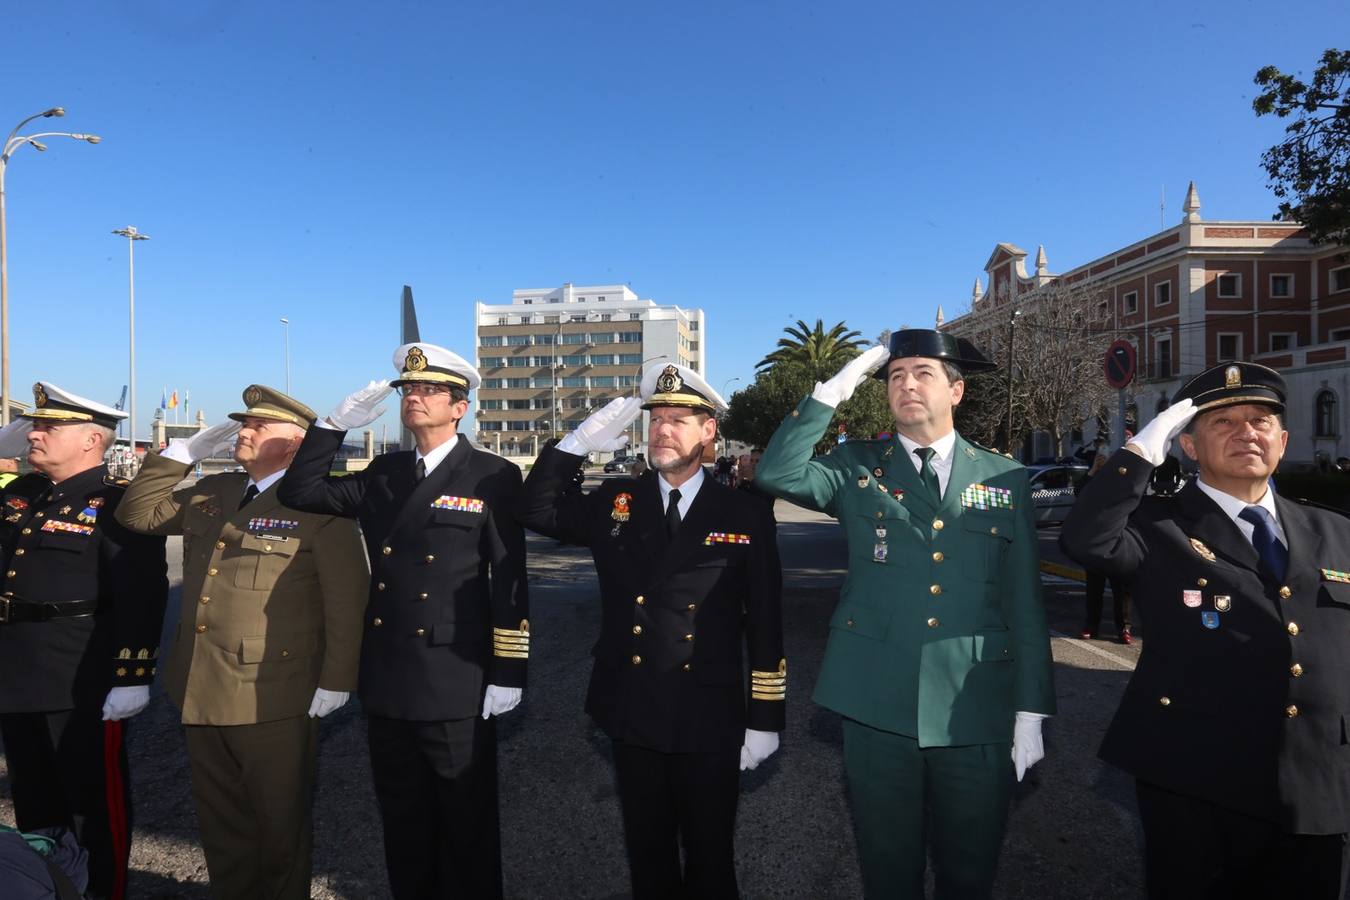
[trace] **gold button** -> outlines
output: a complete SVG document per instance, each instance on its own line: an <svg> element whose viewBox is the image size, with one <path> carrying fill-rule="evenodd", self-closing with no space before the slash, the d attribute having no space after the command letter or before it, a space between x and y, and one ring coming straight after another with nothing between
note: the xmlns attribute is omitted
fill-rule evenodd
<svg viewBox="0 0 1350 900"><path fill-rule="evenodd" d="M263 548L265 553L266 552L270 552L272 549L272 545L268 544L265 544Z"/></svg>
<svg viewBox="0 0 1350 900"><path fill-rule="evenodd" d="M795 409L794 409L791 414L792 417L798 417L800 414L799 410Z"/></svg>
<svg viewBox="0 0 1350 900"><path fill-rule="evenodd" d="M690 603L687 607L688 611L695 612L698 606L694 603Z"/></svg>
<svg viewBox="0 0 1350 900"><path fill-rule="evenodd" d="M942 592L942 587L938 584L934 584L929 587L930 594L935 595L940 595Z"/></svg>
<svg viewBox="0 0 1350 900"><path fill-rule="evenodd" d="M372 626L376 627L380 627L383 623L381 618L377 617L372 620Z"/></svg>
<svg viewBox="0 0 1350 900"><path fill-rule="evenodd" d="M854 627L854 620L851 618L847 620L846 625L851 628Z"/></svg>
<svg viewBox="0 0 1350 900"><path fill-rule="evenodd" d="M694 636L691 634L685 634L683 638L684 642L691 642L694 640Z"/></svg>
<svg viewBox="0 0 1350 900"><path fill-rule="evenodd" d="M1161 706L1165 707L1169 706L1171 702L1170 698L1166 696L1159 697L1159 702Z"/></svg>
<svg viewBox="0 0 1350 900"><path fill-rule="evenodd" d="M13 598L16 594L12 591L5 591L2 596L9 598Z"/></svg>
<svg viewBox="0 0 1350 900"><path fill-rule="evenodd" d="M32 528L26 527L20 532L24 535L28 535L32 533Z"/></svg>
<svg viewBox="0 0 1350 900"><path fill-rule="evenodd" d="M429 598L429 594L424 592L419 594L419 599L424 601Z"/></svg>
<svg viewBox="0 0 1350 900"><path fill-rule="evenodd" d="M284 649L281 651L281 655L284 659L290 656L289 650Z"/></svg>
<svg viewBox="0 0 1350 900"><path fill-rule="evenodd" d="M636 605L645 605L645 600L644 596L640 595L635 598Z"/></svg>
<svg viewBox="0 0 1350 900"><path fill-rule="evenodd" d="M1291 621L1287 625L1287 632L1291 635L1297 635L1300 629L1296 622Z"/></svg>
<svg viewBox="0 0 1350 900"><path fill-rule="evenodd" d="M380 581L377 585L377 591L382 591L386 590L386 583Z"/></svg>
<svg viewBox="0 0 1350 900"><path fill-rule="evenodd" d="M418 627L415 632L416 636L421 637L425 636L426 632L427 631L423 628Z"/></svg>
<svg viewBox="0 0 1350 900"><path fill-rule="evenodd" d="M941 530L945 527L945 523L940 519L935 519L932 526L936 530Z"/></svg>
<svg viewBox="0 0 1350 900"><path fill-rule="evenodd" d="M932 555L932 559L936 562L942 562L945 558L944 554L940 551L935 551Z"/></svg>
<svg viewBox="0 0 1350 900"><path fill-rule="evenodd" d="M875 512L875 518L879 519L883 518L883 514L884 515L882 511L879 510Z"/></svg>
<svg viewBox="0 0 1350 900"><path fill-rule="evenodd" d="M223 541L217 541L215 545L216 549L223 549L226 547L226 543Z"/></svg>
<svg viewBox="0 0 1350 900"><path fill-rule="evenodd" d="M691 671L691 664L685 663L682 667L683 671L687 672Z"/></svg>
<svg viewBox="0 0 1350 900"><path fill-rule="evenodd" d="M45 512L41 512L36 513L36 517L39 518L44 518L45 516Z"/></svg>
<svg viewBox="0 0 1350 900"><path fill-rule="evenodd" d="M1128 468L1122 466L1117 469L1119 475L1124 475L1128 474Z"/></svg>
<svg viewBox="0 0 1350 900"><path fill-rule="evenodd" d="M933 628L938 627L939 623L939 619L935 617L931 617L927 619L927 623L928 627Z"/></svg>
<svg viewBox="0 0 1350 900"><path fill-rule="evenodd" d="M382 554L387 556L392 553L392 548L389 546L384 546L382 549Z"/></svg>
<svg viewBox="0 0 1350 900"><path fill-rule="evenodd" d="M1290 599L1292 592L1288 586L1282 586L1279 590L1278 594L1281 599Z"/></svg>
<svg viewBox="0 0 1350 900"><path fill-rule="evenodd" d="M198 601L202 604L207 604L212 601L210 595L202 595Z"/></svg>
<svg viewBox="0 0 1350 900"><path fill-rule="evenodd" d="M425 557L425 563L433 563L435 559L434 554L427 554Z"/></svg>
<svg viewBox="0 0 1350 900"><path fill-rule="evenodd" d="M198 624L195 629L197 633L205 633L207 630L207 626L204 624Z"/></svg>
<svg viewBox="0 0 1350 900"><path fill-rule="evenodd" d="M1197 586L1202 588L1207 586L1208 583L1206 578L1202 577L1198 578L1196 582Z"/></svg>
<svg viewBox="0 0 1350 900"><path fill-rule="evenodd" d="M631 632L635 635L641 635L643 630L641 625L634 625Z"/></svg>
<svg viewBox="0 0 1350 900"><path fill-rule="evenodd" d="M1289 718L1293 718L1299 716L1299 710L1297 706L1291 703L1285 710L1286 716Z"/></svg>
<svg viewBox="0 0 1350 900"><path fill-rule="evenodd" d="M213 567L208 569L208 576L216 576L218 573L218 569Z"/></svg>
<svg viewBox="0 0 1350 900"><path fill-rule="evenodd" d="M11 578L15 576L17 574L15 570L9 570L6 572L6 576Z"/></svg>
<svg viewBox="0 0 1350 900"><path fill-rule="evenodd" d="M636 654L631 657L631 661L633 665L640 665L642 661L641 656Z"/></svg>
<svg viewBox="0 0 1350 900"><path fill-rule="evenodd" d="M1304 670L1301 664L1295 663L1290 666L1290 670L1291 676L1296 678L1301 676Z"/></svg>
<svg viewBox="0 0 1350 900"><path fill-rule="evenodd" d="M25 548L20 548L15 551L15 556L23 556L26 552Z"/></svg>
<svg viewBox="0 0 1350 900"><path fill-rule="evenodd" d="M990 529L990 533L996 535L998 534L998 530L997 526L992 526Z"/></svg>

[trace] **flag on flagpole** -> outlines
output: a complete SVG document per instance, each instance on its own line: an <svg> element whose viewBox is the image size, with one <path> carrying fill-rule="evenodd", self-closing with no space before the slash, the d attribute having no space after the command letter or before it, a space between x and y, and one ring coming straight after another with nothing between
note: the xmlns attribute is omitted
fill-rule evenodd
<svg viewBox="0 0 1350 900"><path fill-rule="evenodd" d="M167 388L162 388L161 409L167 409Z"/></svg>
<svg viewBox="0 0 1350 900"><path fill-rule="evenodd" d="M178 393L176 389L169 398L167 408L172 409L176 409L178 405Z"/></svg>

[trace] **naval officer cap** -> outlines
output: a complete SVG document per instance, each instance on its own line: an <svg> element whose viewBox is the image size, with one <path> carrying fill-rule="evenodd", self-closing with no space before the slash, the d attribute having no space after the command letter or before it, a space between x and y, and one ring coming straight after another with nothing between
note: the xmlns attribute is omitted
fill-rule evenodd
<svg viewBox="0 0 1350 900"><path fill-rule="evenodd" d="M642 409L649 410L658 407L685 407L716 415L727 408L727 404L713 388L698 374L685 366L658 362L648 366L644 371L641 385Z"/></svg>
<svg viewBox="0 0 1350 900"><path fill-rule="evenodd" d="M1272 407L1280 414L1284 413L1287 390L1284 378L1276 370L1255 363L1235 362L1217 365L1195 376L1178 390L1172 400L1173 404L1185 399L1192 399L1197 413L1229 406L1245 404L1260 404Z"/></svg>
<svg viewBox="0 0 1350 900"><path fill-rule="evenodd" d="M415 342L401 345L394 351L393 364L400 375L390 383L396 388L405 384L424 383L441 384L466 390L476 390L482 382L477 369L461 356L443 347L422 342Z"/></svg>
<svg viewBox="0 0 1350 900"><path fill-rule="evenodd" d="M49 382L39 381L33 385L34 409L21 415L38 423L60 424L65 423L89 423L115 429L119 422L127 417L126 412L88 399L64 390Z"/></svg>
<svg viewBox="0 0 1350 900"><path fill-rule="evenodd" d="M931 329L905 329L891 333L889 344L890 356L885 364L873 376L883 381L887 380L890 363L898 359L915 357L934 358L953 365L963 374L988 371L998 367L988 359L969 340Z"/></svg>
<svg viewBox="0 0 1350 900"><path fill-rule="evenodd" d="M229 413L228 418L241 422L248 418L254 418L291 423L307 430L317 417L314 411L299 401L273 388L263 385L254 384L248 386L242 393L242 398L246 407L245 411Z"/></svg>

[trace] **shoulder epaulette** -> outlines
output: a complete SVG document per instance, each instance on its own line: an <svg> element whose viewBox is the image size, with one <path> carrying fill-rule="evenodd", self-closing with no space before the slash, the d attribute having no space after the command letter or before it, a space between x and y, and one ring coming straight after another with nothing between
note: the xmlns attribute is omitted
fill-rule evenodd
<svg viewBox="0 0 1350 900"><path fill-rule="evenodd" d="M121 487L125 488L131 484L130 480L126 478L114 475L110 473L104 476L103 481L106 485Z"/></svg>

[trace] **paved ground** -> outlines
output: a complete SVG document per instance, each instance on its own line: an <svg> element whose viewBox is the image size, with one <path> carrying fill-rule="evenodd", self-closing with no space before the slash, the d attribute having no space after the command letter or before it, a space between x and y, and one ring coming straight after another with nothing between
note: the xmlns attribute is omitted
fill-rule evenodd
<svg viewBox="0 0 1350 900"><path fill-rule="evenodd" d="M501 798L507 895L514 898L616 898L626 896L627 872L606 740L581 713L591 646L598 633L596 586L588 555L535 537L531 540L532 644L531 682L524 705L503 720L500 740ZM738 869L746 898L848 898L860 896L854 840L842 784L839 718L809 702L845 560L842 536L834 522L779 502L780 540L786 570L785 623L790 672L789 725L781 752L744 779L738 826ZM1059 636L1053 639L1060 714L1046 725L1048 756L1017 790L996 893L1005 898L1135 898L1142 895L1132 788L1127 778L1095 761L1095 749L1140 648ZM136 814L130 895L134 899L207 897L180 728L168 703L160 695L135 722L130 738ZM322 723L314 893L315 898L386 898L380 837L368 771L364 721L355 702ZM1075 636L1081 622L1082 586L1048 574L1045 593L1053 634ZM0 821L13 822L6 781L0 778ZM1045 557L1056 561L1052 533L1044 533Z"/></svg>

